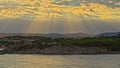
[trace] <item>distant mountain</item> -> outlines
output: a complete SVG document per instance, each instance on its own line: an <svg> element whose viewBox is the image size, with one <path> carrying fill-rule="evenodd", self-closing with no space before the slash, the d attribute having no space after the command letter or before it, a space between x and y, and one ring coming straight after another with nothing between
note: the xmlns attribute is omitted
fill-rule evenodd
<svg viewBox="0 0 120 68"><path fill-rule="evenodd" d="M81 33L71 33L63 34L55 33L45 34L41 34L27 33L0 33L0 37L13 36L18 36L16 35L23 36L38 36L45 37L58 38L79 38L92 37L99 37L103 36L107 37L116 36L120 35L120 32L111 32L101 33L97 35L93 35L84 33L79 32Z"/></svg>
<svg viewBox="0 0 120 68"><path fill-rule="evenodd" d="M89 34L83 33L73 33L69 34L66 34L66 36L74 38L79 38L88 37L92 37L94 36Z"/></svg>
<svg viewBox="0 0 120 68"><path fill-rule="evenodd" d="M58 38L80 38L89 37L93 37L93 35L82 33L75 33L61 34L57 33L45 34L39 34L25 33L0 33L0 37L13 36L18 36L16 35L25 36L38 36L45 37Z"/></svg>
<svg viewBox="0 0 120 68"><path fill-rule="evenodd" d="M106 33L102 33L97 35L97 37L106 36L104 37L116 36L120 35L120 32L108 32Z"/></svg>

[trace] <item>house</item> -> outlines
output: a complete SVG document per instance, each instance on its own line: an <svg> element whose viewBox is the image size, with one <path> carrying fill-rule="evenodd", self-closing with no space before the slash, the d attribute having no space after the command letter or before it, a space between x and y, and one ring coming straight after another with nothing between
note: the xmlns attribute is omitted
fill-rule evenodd
<svg viewBox="0 0 120 68"><path fill-rule="evenodd" d="M2 48L0 48L0 55L3 54L4 54L4 49Z"/></svg>

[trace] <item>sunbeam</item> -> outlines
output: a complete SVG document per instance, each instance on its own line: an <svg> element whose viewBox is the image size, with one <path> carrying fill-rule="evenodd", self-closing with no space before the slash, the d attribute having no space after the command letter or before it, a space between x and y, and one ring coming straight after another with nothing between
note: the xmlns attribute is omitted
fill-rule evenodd
<svg viewBox="0 0 120 68"><path fill-rule="evenodd" d="M21 23L24 20L28 21L25 24L27 23L26 29L24 29L24 32L30 33L28 32L39 33L63 33L80 32L95 33L102 32L102 30L98 28L97 27L96 23L102 23L100 24L104 26L103 32L104 30L108 31L111 30L111 31L116 29L117 30L119 31L120 29L119 27L115 27L114 23L115 24L120 24L119 22L120 16L120 1L118 0L0 0L0 23L1 25L5 25L6 24L6 27L2 26L4 27L1 26L0 32L8 32L7 30L9 27L12 28L14 27L12 26L16 26L20 25L17 23ZM9 20L12 19L13 21L14 22L10 23L7 21L4 23L2 23L2 21L7 20ZM104 25L104 24L109 24L105 26ZM22 21L19 21L20 19ZM16 27L14 28L15 30L16 28ZM8 25L13 25L11 26ZM17 19L18 21L16 21ZM22 26L21 27L22 29ZM19 29L18 30L19 32Z"/></svg>

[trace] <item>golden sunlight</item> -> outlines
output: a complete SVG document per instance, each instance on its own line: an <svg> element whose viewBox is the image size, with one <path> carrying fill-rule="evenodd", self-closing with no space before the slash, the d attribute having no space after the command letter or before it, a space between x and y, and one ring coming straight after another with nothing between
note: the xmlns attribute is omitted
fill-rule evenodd
<svg viewBox="0 0 120 68"><path fill-rule="evenodd" d="M1 5L0 8L0 17L5 18L17 18L22 17L26 15L27 17L27 15L30 16L39 16L41 18L47 18L48 16L52 16L53 18L57 18L61 17L61 18L65 16L66 14L68 17L72 17L74 14L74 16L78 16L79 17L81 15L88 15L88 18L90 14L91 17L95 17L99 19L99 18L102 19L106 19L118 17L116 16L120 14L120 8L112 8L102 4L96 3L90 3L86 5L87 4L82 4L78 6L72 6L60 5L51 3L55 0L21 0L23 1L19 0L1 0L0 2L4 2L2 3L12 1L12 2L17 4L19 5L12 7L14 6L8 5L9 6L3 5ZM12 5L14 5L13 3Z"/></svg>

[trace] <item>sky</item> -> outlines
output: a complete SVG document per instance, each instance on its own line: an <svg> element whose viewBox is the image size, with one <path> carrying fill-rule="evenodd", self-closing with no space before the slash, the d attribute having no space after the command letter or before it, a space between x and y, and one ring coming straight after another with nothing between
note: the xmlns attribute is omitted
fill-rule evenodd
<svg viewBox="0 0 120 68"><path fill-rule="evenodd" d="M0 33L4 32L5 33L76 33L81 32L93 34L101 33L106 32L120 32L120 0L0 0Z"/></svg>

